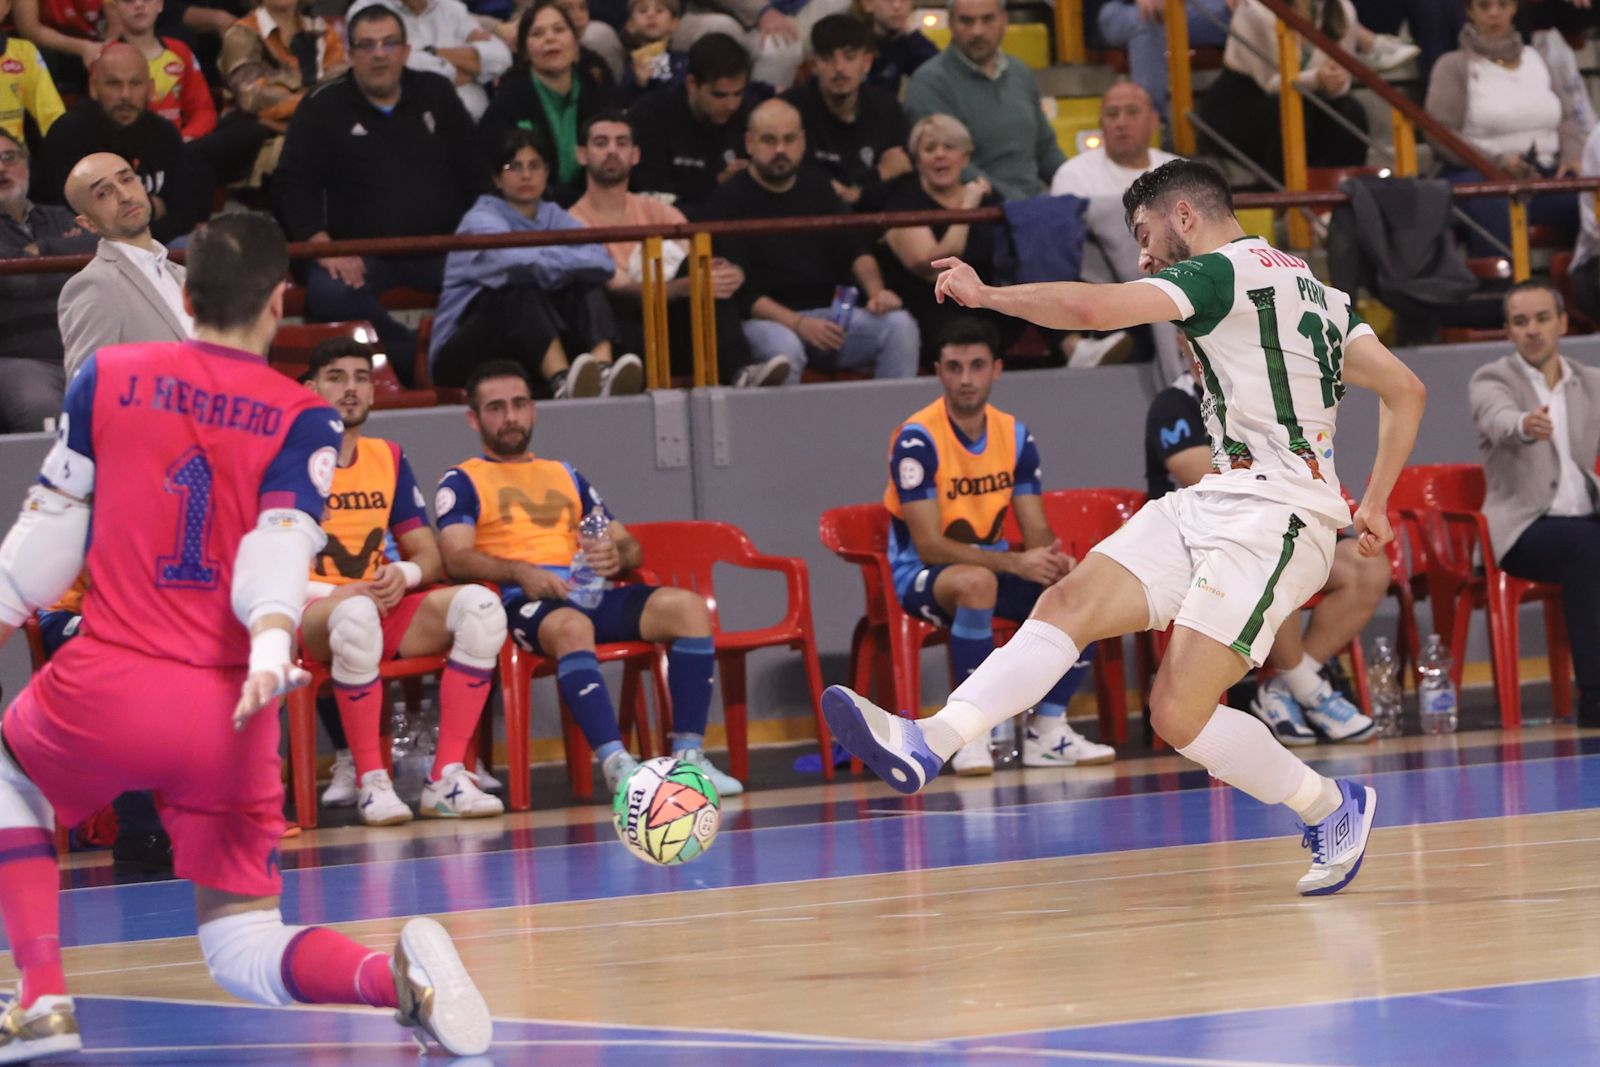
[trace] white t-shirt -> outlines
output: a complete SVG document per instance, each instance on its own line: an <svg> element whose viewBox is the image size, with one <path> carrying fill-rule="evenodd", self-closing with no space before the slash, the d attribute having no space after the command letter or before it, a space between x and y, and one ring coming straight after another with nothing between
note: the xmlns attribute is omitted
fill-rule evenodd
<svg viewBox="0 0 1600 1067"><path fill-rule="evenodd" d="M1344 343L1373 331L1357 314L1349 295L1315 280L1305 261L1275 249L1260 238L1247 236L1138 281L1161 288L1180 308L1179 326L1189 338L1202 369L1206 395L1202 403L1219 475L1206 478L1207 490L1258 496L1306 509L1344 527L1351 514L1342 496L1333 460L1337 406L1343 395L1342 368Z"/></svg>
<svg viewBox="0 0 1600 1067"><path fill-rule="evenodd" d="M1079 154L1070 158L1057 169L1049 189L1052 195L1068 194L1086 198L1101 196L1121 197L1128 187L1145 172L1180 157L1155 148L1149 149L1149 166L1143 169L1124 167L1112 161L1102 146Z"/></svg>

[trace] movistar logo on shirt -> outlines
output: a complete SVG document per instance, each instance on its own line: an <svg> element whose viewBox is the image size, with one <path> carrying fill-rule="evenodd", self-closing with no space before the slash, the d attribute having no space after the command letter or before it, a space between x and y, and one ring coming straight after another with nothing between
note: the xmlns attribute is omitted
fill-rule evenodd
<svg viewBox="0 0 1600 1067"><path fill-rule="evenodd" d="M997 474L980 476L976 478L960 477L951 479L945 494L946 499L955 500L962 496L973 496L1002 491L1010 491L1014 483L1012 472L1004 471Z"/></svg>
<svg viewBox="0 0 1600 1067"><path fill-rule="evenodd" d="M1159 433L1160 444L1164 448L1169 448L1194 435L1187 418L1179 420L1170 427L1160 428Z"/></svg>
<svg viewBox="0 0 1600 1067"><path fill-rule="evenodd" d="M388 510L390 505L385 493L381 491L367 491L362 490L330 494L327 500L328 510Z"/></svg>

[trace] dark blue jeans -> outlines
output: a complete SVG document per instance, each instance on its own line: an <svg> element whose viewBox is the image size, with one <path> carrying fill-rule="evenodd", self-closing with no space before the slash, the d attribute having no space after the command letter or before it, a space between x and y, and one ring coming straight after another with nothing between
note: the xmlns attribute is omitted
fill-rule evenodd
<svg viewBox="0 0 1600 1067"><path fill-rule="evenodd" d="M1568 237L1565 245L1569 247L1579 228L1579 209L1576 193L1547 193L1528 199L1528 220L1530 225L1549 225L1559 229ZM1475 197L1455 200L1457 207L1508 247L1510 243L1509 203L1506 198ZM1468 231L1468 255L1474 257L1488 257L1506 254L1476 231ZM1442 176L1452 184L1476 183L1484 180L1480 172L1458 167L1445 168ZM1555 171L1541 171L1541 177L1553 177Z"/></svg>
<svg viewBox="0 0 1600 1067"><path fill-rule="evenodd" d="M1600 696L1600 657L1593 653L1600 645L1600 515L1580 517L1542 517L1529 526L1502 560L1503 569L1517 577L1560 585L1575 677L1581 694L1589 698Z"/></svg>
<svg viewBox="0 0 1600 1067"><path fill-rule="evenodd" d="M402 383L408 387L413 385L417 338L416 333L395 320L379 301L380 294L390 289L406 287L438 291L442 285L445 257L438 255L414 257L364 257L365 277L363 286L355 289L335 278L313 260L307 274L306 319L312 322L368 321L376 329L389 363Z"/></svg>

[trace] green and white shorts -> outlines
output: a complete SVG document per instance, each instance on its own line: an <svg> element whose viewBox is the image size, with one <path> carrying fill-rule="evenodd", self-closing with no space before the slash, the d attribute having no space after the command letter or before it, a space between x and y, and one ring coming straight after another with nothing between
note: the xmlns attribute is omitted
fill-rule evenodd
<svg viewBox="0 0 1600 1067"><path fill-rule="evenodd" d="M1129 570L1144 586L1150 613L1148 629L1161 630L1174 621L1226 645L1258 666L1264 662L1282 623L1328 581L1338 527L1312 511L1245 494L1210 491L1191 486L1146 504L1127 524L1093 548Z"/></svg>

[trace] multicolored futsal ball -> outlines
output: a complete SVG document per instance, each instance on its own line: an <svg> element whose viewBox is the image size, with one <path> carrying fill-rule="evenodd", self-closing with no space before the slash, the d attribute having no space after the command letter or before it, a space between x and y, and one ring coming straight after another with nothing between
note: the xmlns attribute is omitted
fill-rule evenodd
<svg viewBox="0 0 1600 1067"><path fill-rule="evenodd" d="M714 784L697 766L669 757L657 757L644 762L619 788L613 804L613 823L622 842L639 858L658 865L677 865L693 859L710 847L720 827L720 798Z"/></svg>

